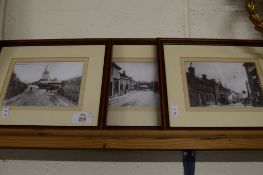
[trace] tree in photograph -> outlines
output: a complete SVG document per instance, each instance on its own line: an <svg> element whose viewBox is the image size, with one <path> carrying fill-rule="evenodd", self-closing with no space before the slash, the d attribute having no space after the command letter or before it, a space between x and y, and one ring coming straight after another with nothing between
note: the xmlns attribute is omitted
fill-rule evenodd
<svg viewBox="0 0 263 175"><path fill-rule="evenodd" d="M76 104L78 104L79 97L80 93L81 79L81 77L75 77L77 78L68 79L70 80L65 80L61 82L61 87L57 92L61 95L65 97L70 100Z"/></svg>
<svg viewBox="0 0 263 175"><path fill-rule="evenodd" d="M11 78L9 84L9 88L7 90L6 94L5 99L9 99L23 92L24 92L24 91L27 87L26 83L22 82L17 76L14 72L13 72L11 76Z"/></svg>

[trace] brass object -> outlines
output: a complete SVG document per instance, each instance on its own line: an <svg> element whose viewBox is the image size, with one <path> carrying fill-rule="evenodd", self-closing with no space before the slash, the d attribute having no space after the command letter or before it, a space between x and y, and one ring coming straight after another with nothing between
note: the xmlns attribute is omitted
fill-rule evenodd
<svg viewBox="0 0 263 175"><path fill-rule="evenodd" d="M255 25L255 29L260 32L263 33L263 20L262 18L259 14L256 8L256 5L255 0L246 0L246 8L249 14L249 18L251 22Z"/></svg>

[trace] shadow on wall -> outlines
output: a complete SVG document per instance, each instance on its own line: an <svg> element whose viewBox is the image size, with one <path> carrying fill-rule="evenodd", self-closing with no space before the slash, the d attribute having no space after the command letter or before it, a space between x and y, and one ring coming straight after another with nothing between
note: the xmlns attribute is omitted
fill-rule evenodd
<svg viewBox="0 0 263 175"><path fill-rule="evenodd" d="M230 17L231 20L227 20L224 22L226 22L225 26L222 26L223 28L226 26L229 26L229 33L234 32L234 31L235 25L239 22L243 20L246 20L250 22L251 28L252 29L254 28L254 24L249 20L249 15L247 11L246 10L245 4L246 0L242 1L238 0L234 0L228 1L230 0L225 0L225 5L226 3L231 9L233 9L231 14ZM263 0L255 0L256 7L257 12L261 12L259 14L263 17ZM263 34L259 34L262 36L263 38ZM254 29L255 31L259 33L259 32ZM234 33L233 34L232 36L234 36ZM262 38L257 38L260 39Z"/></svg>
<svg viewBox="0 0 263 175"><path fill-rule="evenodd" d="M182 162L182 151L143 151L109 150L85 150L77 149L73 150L63 149L0 149L0 160L6 161L11 160L32 160L55 161L79 161L118 162ZM196 155L197 162L263 162L263 151L198 151Z"/></svg>
<svg viewBox="0 0 263 175"><path fill-rule="evenodd" d="M261 21L263 21L263 0L253 0L255 1L256 9L257 14L260 16ZM263 38L263 33L261 35Z"/></svg>
<svg viewBox="0 0 263 175"><path fill-rule="evenodd" d="M5 19L6 7L6 0L0 0L0 40L2 40L4 36L4 23Z"/></svg>

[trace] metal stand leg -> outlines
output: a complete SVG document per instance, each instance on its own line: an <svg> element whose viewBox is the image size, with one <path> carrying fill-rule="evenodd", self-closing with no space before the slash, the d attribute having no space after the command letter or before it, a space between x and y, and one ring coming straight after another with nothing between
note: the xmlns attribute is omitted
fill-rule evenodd
<svg viewBox="0 0 263 175"><path fill-rule="evenodd" d="M183 163L184 171L184 175L194 175L195 173L195 163L196 155L195 151L191 150L184 150L183 153Z"/></svg>

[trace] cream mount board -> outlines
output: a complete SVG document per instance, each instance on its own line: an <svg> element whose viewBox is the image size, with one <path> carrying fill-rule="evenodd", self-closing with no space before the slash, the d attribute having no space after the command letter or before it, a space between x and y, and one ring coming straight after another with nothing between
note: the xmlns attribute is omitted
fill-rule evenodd
<svg viewBox="0 0 263 175"><path fill-rule="evenodd" d="M105 52L105 45L75 45L73 46L31 46L9 47L3 47L0 56L0 74L1 104L0 112L2 113L2 106L7 104L10 108L9 115L7 118L0 118L0 125L37 125L60 126L97 126L98 120L101 88L103 72L103 68ZM24 91L14 95L9 100L6 100L8 90L13 71L17 73L22 82L28 86ZM73 114L78 113L90 113L93 119L88 123L76 123L72 121ZM46 98L53 103L42 104L37 102ZM55 97L59 90L55 86L63 86L64 90ZM40 85L44 86L46 82L47 80L53 84L42 89ZM79 89L77 99L74 99L76 92L71 89ZM30 75L27 70L31 70L34 76ZM35 99L36 103L32 104ZM28 103L24 101L27 99ZM63 96L63 92L66 94Z"/></svg>
<svg viewBox="0 0 263 175"><path fill-rule="evenodd" d="M260 104L252 101L259 101L255 98L255 94L262 93L263 71L263 49L260 47L234 46L212 46L190 45L164 45L164 55L167 90L169 113L169 119L170 127L263 127L263 108ZM255 90L248 75L245 70L247 68L255 82L261 90ZM176 106L178 110L176 116L171 115L171 110L172 106ZM242 81L240 87L233 85L233 81ZM203 90L206 89L206 92L199 92L195 89ZM229 75L227 67L232 67ZM213 82L217 88L213 89L212 87ZM195 86L191 86L191 82L195 82ZM235 69L238 65L241 69ZM255 70L253 76L252 75L252 70ZM242 68L243 74L239 72ZM243 80L245 76L247 80Z"/></svg>
<svg viewBox="0 0 263 175"><path fill-rule="evenodd" d="M133 87L128 89L134 89L129 92L125 92L125 85L123 86L120 82L120 87L116 89L120 89L119 95L112 97L109 94L109 103L115 100L121 100L127 98L127 106L119 106L109 105L108 110L106 121L106 126L160 126L160 109L159 105L155 106L151 106L136 105L132 105L128 104L129 98L134 98L139 99L134 101L142 100L143 95L145 95L145 98L152 98L148 96L151 95L153 98L155 101L154 97L158 96L153 91L146 88L143 90L139 90ZM124 74L128 77L136 81L138 87L138 82L142 83L144 77L146 81L152 81L152 77L148 78L146 74L150 74L155 71L157 78L158 76L157 64L156 45L114 45L113 50L112 63L117 64L118 68L122 75ZM113 87L110 87L111 91L114 91L114 84L111 83L110 86L113 85ZM139 71L134 73L133 69L134 68ZM114 81L114 77L111 76L111 82ZM136 80L136 76L143 78ZM143 104L148 104L152 102L146 102ZM147 67L147 70L140 68ZM110 93L110 94L114 95L114 92ZM135 95L140 93L142 95ZM124 91L123 93L120 92Z"/></svg>

